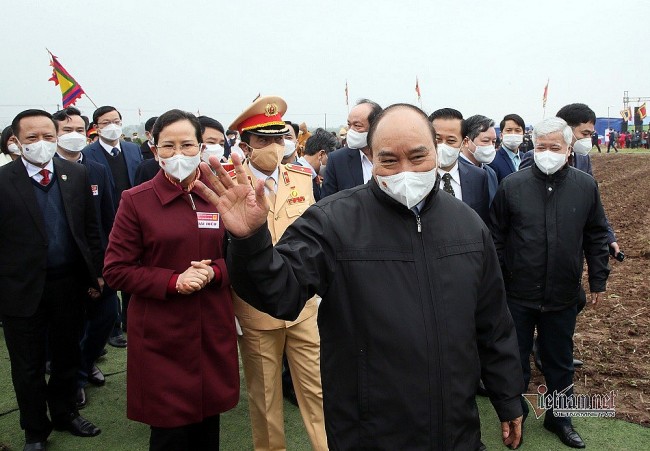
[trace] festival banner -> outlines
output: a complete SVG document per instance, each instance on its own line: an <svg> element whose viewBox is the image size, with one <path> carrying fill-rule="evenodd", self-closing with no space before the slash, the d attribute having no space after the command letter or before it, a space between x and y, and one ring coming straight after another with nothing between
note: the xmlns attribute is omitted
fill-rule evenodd
<svg viewBox="0 0 650 451"><path fill-rule="evenodd" d="M53 68L52 77L47 81L52 81L61 88L63 109L75 104L78 99L86 93L78 83L61 64L56 57L48 50L47 50L51 57L51 62L50 64Z"/></svg>

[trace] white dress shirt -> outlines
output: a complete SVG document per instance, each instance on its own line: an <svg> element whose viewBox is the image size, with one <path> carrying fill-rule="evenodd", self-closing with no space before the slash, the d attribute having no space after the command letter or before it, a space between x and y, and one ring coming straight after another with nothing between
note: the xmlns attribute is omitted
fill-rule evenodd
<svg viewBox="0 0 650 451"><path fill-rule="evenodd" d="M28 174L30 178L33 178L36 182L40 183L44 176L39 172L43 169L47 169L50 173L50 180L54 179L53 178L53 174L54 170L52 160L49 161L46 166L42 168L31 163L25 159L21 157L21 159L26 168Z"/></svg>
<svg viewBox="0 0 650 451"><path fill-rule="evenodd" d="M358 151L360 152L362 168L364 183L368 182L372 176L372 174L373 164L361 150Z"/></svg>
<svg viewBox="0 0 650 451"><path fill-rule="evenodd" d="M100 144L107 153L112 156L112 150L113 148L117 148L119 152L118 151L118 155L121 151L120 141L118 140L117 144L115 146L111 146L106 143L100 138L98 140Z"/></svg>
<svg viewBox="0 0 650 451"><path fill-rule="evenodd" d="M460 177L458 165L459 164L457 160L452 168L449 172L451 178L450 182L452 187L454 191L454 194L457 199L462 200L462 191L460 183ZM438 169L438 174L442 177L446 172L439 168ZM444 181L441 180L440 185L440 189L442 190L444 186Z"/></svg>

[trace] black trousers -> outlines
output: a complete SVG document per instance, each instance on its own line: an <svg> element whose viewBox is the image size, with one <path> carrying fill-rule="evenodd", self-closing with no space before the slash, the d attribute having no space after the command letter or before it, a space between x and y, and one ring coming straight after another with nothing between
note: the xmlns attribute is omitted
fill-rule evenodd
<svg viewBox="0 0 650 451"><path fill-rule="evenodd" d="M87 288L80 281L77 274L46 281L44 291L37 311L30 317L3 316L5 338L10 358L12 379L20 413L20 424L25 433L27 443L44 441L51 431L52 426L47 414L48 407L53 422L67 422L77 411L75 402L77 373L80 363L80 351L79 340L83 317L83 302ZM48 383L45 378L46 342L49 347L51 359L51 373Z"/></svg>
<svg viewBox="0 0 650 451"><path fill-rule="evenodd" d="M577 305L558 311L542 312L538 309L526 307L508 300L508 305L515 325L519 346L519 350L523 373L525 393L536 393L537 386L529 390L531 374L530 357L532 349L535 329L537 329L538 352L542 363L543 373L549 393L562 392L573 383L574 368L573 363L573 337L575 329L577 312ZM555 417L551 408L546 413L545 424L571 424L571 417ZM527 402L522 398L522 405L525 417L529 411ZM573 387L565 392L567 396L573 394Z"/></svg>
<svg viewBox="0 0 650 451"><path fill-rule="evenodd" d="M219 450L220 415L205 418L202 422L174 428L165 428L151 427L150 444L150 451L206 451Z"/></svg>

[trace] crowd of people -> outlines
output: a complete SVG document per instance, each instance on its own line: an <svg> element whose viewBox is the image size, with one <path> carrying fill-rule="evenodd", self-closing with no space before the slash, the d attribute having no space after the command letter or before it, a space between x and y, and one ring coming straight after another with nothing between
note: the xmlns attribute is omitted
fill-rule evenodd
<svg viewBox="0 0 650 451"><path fill-rule="evenodd" d="M254 449L285 449L283 396L298 406L312 449L483 449L475 396L487 394L497 413L504 444L514 450L523 442L533 349L550 393L573 394L573 336L578 315L589 299L582 285L583 263L587 262L590 305L601 303L609 273L609 257L621 251L601 203L590 160L596 115L585 103L567 105L529 130L519 114L507 114L496 127L495 120L479 114L467 117L454 108L440 108L428 115L411 104L385 107L363 98L349 111L348 126L334 133L283 120L288 104L278 96L260 96L225 128L219 120L174 109L145 121L145 138L123 136L121 112L112 106L101 106L88 119L72 106L52 114L36 108L20 112L2 133L0 147L6 160L0 170L0 311L26 450L45 450L52 428L85 438L100 435L100 428L79 413L90 401L84 387L106 383L97 361L109 345L127 348L127 418L150 425L150 450L196 450L219 449L220 416L239 402L239 355L246 382ZM552 407L545 413L544 426L570 448L586 447L568 416L555 415Z"/></svg>
<svg viewBox="0 0 650 451"><path fill-rule="evenodd" d="M650 131L641 130L631 131L618 131L608 128L605 132L605 144L607 147L607 154L613 148L616 153L621 149L627 148L632 149L637 149L642 148L647 149L649 148L648 137ZM599 143L594 143L594 145L598 147L598 151L601 152ZM596 139L599 137L596 133Z"/></svg>

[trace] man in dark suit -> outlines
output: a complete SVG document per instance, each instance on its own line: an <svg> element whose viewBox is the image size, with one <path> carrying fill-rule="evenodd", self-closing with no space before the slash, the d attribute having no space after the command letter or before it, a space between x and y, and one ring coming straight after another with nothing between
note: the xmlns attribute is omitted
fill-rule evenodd
<svg viewBox="0 0 650 451"><path fill-rule="evenodd" d="M337 150L330 155L324 177L321 194L323 198L342 190L364 184L371 178L372 168L372 157L367 142L367 134L371 124L382 110L378 104L367 99L362 99L349 111L348 120L347 146Z"/></svg>
<svg viewBox="0 0 650 451"><path fill-rule="evenodd" d="M489 197L487 173L483 169L464 163L459 163L460 146L462 141L459 120L455 117L449 117L442 113L433 113L432 123L436 132L437 148L438 174L441 179L441 188L448 193L470 206L483 220L487 225L489 217Z"/></svg>
<svg viewBox="0 0 650 451"><path fill-rule="evenodd" d="M85 147L86 125L77 108L69 107L54 114L53 118L57 128L58 145L57 152L58 156L72 162L84 165L87 169L100 230L100 235L103 251L108 243L108 237L113 225L115 212L109 180L110 176L106 167L84 158L81 150ZM83 408L86 404L86 398L85 387L88 382L101 387L105 382L104 375L95 364L107 342L118 316L119 302L116 292L106 285L101 296L86 304L86 319L80 344L82 359L78 380L77 401L77 408Z"/></svg>
<svg viewBox="0 0 650 451"><path fill-rule="evenodd" d="M135 186L135 173L142 159L142 155L138 146L135 144L119 140L122 133L122 120L121 115L117 109L111 106L102 106L93 112L93 121L98 127L99 139L82 150L85 157L106 167L111 175L110 179L114 204L116 212L123 191ZM120 347L126 347L126 340L122 333L122 330L117 323L108 342L113 346ZM126 322L129 294L122 292L122 306L120 318L122 325L126 328Z"/></svg>
<svg viewBox="0 0 650 451"><path fill-rule="evenodd" d="M305 144L305 154L297 160L297 164L312 169L312 174L313 192L315 201L318 202L322 197L321 182L321 178L320 174L323 174L328 164L329 155L336 149L337 141L336 137L322 128L317 128Z"/></svg>
<svg viewBox="0 0 650 451"><path fill-rule="evenodd" d="M140 144L140 148L142 156L144 160L150 159L154 159L153 145L154 139L152 134L153 126L157 118L158 117L150 117L145 123L145 135L146 139Z"/></svg>
<svg viewBox="0 0 650 451"><path fill-rule="evenodd" d="M4 324L5 338L10 357L13 383L19 407L21 427L25 430L26 450L45 450L45 443L53 427L80 436L95 436L101 432L98 428L80 416L75 405L76 379L80 361L79 333L83 316L83 302L88 294L98 298L104 282L100 277L103 260L99 229L87 170L83 166L53 157L56 151L56 127L50 114L41 110L25 110L13 119L12 128L19 141L22 157L0 168L0 236L12 238L0 240L0 311ZM49 347L52 363L49 381L45 381L45 356L46 342Z"/></svg>
<svg viewBox="0 0 650 451"><path fill-rule="evenodd" d="M519 147L522 143L525 129L525 122L518 114L507 114L500 123L501 141L501 147L496 151L496 156L490 165L496 172L499 184L503 178L519 169L521 161L521 156L519 151Z"/></svg>
<svg viewBox="0 0 650 451"><path fill-rule="evenodd" d="M157 174L160 169L157 157L157 153L154 144L154 138L152 132L157 117L150 117L145 124L145 133L147 140L141 144L141 150L144 160L139 165L136 171L134 182L136 186L152 179Z"/></svg>
<svg viewBox="0 0 650 451"><path fill-rule="evenodd" d="M496 133L493 120L483 115L474 115L463 121L461 134L463 139L461 147L460 161L469 163L486 171L488 178L488 187L490 206L496 193L499 183L496 173L489 165L494 159L496 154L495 144L496 142Z"/></svg>

